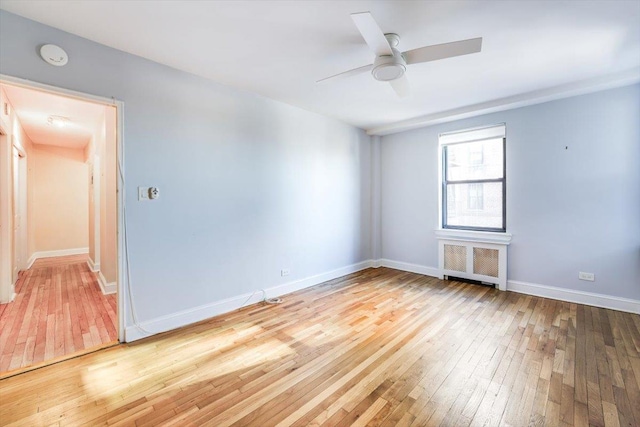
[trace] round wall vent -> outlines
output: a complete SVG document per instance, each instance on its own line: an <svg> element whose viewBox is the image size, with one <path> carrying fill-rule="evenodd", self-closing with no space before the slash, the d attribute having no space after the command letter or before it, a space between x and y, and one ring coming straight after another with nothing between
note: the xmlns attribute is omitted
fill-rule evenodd
<svg viewBox="0 0 640 427"><path fill-rule="evenodd" d="M45 44L40 49L40 54L43 59L48 63L55 66L64 66L68 61L68 56L66 52L60 47L56 45L50 44Z"/></svg>

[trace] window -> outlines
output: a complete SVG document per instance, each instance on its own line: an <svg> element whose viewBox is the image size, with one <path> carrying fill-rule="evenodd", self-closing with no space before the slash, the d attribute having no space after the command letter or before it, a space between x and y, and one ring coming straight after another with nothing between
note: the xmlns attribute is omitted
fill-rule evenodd
<svg viewBox="0 0 640 427"><path fill-rule="evenodd" d="M483 209L483 184L469 184L469 195L467 199L468 201L468 209L481 210Z"/></svg>
<svg viewBox="0 0 640 427"><path fill-rule="evenodd" d="M506 142L504 125L440 135L440 142L442 153L442 228L506 232L506 161L505 150Z"/></svg>
<svg viewBox="0 0 640 427"><path fill-rule="evenodd" d="M469 165L474 166L479 166L483 164L483 148L484 148L482 144L472 144L469 148Z"/></svg>

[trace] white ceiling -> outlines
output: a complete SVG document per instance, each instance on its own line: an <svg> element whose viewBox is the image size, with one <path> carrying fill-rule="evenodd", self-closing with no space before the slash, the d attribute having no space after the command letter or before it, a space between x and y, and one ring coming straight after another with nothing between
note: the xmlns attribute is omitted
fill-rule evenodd
<svg viewBox="0 0 640 427"><path fill-rule="evenodd" d="M499 104L501 99L525 99L553 88L557 92L578 82L601 81L607 76L640 76L640 1L628 1L310 1L60 1L2 0L1 8L112 47L226 84L323 114L366 129L378 128L417 118L441 116L478 105ZM350 18L352 12L370 11L384 32L395 32L401 36L399 48L403 51L423 46L477 37L484 37L481 53L410 66L407 72L412 88L412 97L400 100L387 84L375 81L367 74L317 86L315 80L373 62L373 56Z"/></svg>
<svg viewBox="0 0 640 427"><path fill-rule="evenodd" d="M76 149L85 147L101 122L105 112L105 107L101 105L69 98L35 90L3 84L1 86L20 121L25 132L34 144L49 145ZM66 125L62 128L48 123L48 118L53 115L68 118Z"/></svg>

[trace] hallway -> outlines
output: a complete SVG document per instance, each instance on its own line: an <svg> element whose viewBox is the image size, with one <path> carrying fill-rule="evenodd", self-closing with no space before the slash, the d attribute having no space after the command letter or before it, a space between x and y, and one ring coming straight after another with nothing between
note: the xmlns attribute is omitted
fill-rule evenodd
<svg viewBox="0 0 640 427"><path fill-rule="evenodd" d="M16 287L16 299L10 304L0 304L0 375L7 372L78 353L88 349L103 347L117 340L116 315L116 294L103 295L101 291L95 274L88 268L86 255L75 255L62 257L38 259L29 270L21 272Z"/></svg>

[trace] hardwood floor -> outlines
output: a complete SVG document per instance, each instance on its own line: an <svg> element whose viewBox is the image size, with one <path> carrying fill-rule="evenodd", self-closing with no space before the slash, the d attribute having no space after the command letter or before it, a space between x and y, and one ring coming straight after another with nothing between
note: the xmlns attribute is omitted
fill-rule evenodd
<svg viewBox="0 0 640 427"><path fill-rule="evenodd" d="M86 263L86 255L38 259L30 269L21 273L16 286L16 299L10 304L0 304L0 374L56 359L82 351L107 344L117 340L116 321L116 295L102 295L95 274L90 271Z"/></svg>
<svg viewBox="0 0 640 427"><path fill-rule="evenodd" d="M125 344L0 381L0 419L4 425L116 425L154 426L162 425L219 426L424 426L537 425L588 426L640 425L640 316L513 293L480 286L440 280L384 268L367 270L286 296L282 305L257 304L195 325L130 344Z"/></svg>

